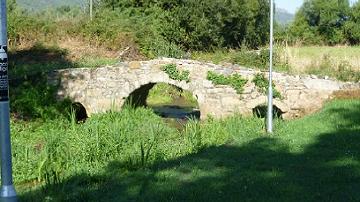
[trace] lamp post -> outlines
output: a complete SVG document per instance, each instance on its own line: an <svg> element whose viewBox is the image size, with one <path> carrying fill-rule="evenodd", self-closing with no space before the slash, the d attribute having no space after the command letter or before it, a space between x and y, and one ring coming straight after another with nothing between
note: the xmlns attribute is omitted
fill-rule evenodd
<svg viewBox="0 0 360 202"><path fill-rule="evenodd" d="M1 167L1 182L0 201L7 202L12 202L17 201L16 191L13 184L12 173L11 145L10 136L10 117L9 96L8 73L7 43L7 19L6 0L0 0L0 145Z"/></svg>
<svg viewBox="0 0 360 202"><path fill-rule="evenodd" d="M267 120L267 131L268 133L272 133L273 131L273 97L272 78L273 58L273 29L274 9L274 0L270 0L270 52L269 71L269 77L268 96L268 101Z"/></svg>

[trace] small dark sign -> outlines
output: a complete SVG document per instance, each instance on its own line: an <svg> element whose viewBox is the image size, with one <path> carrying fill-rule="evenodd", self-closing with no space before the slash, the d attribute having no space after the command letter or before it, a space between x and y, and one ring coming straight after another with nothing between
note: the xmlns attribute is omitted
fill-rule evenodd
<svg viewBox="0 0 360 202"><path fill-rule="evenodd" d="M8 101L9 99L9 91L8 74L8 63L7 50L7 46L0 46L0 101Z"/></svg>

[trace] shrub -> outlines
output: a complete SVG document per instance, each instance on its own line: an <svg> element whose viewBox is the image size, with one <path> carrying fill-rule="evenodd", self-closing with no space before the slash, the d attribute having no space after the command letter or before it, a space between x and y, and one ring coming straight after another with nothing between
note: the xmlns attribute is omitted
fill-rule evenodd
<svg viewBox="0 0 360 202"><path fill-rule="evenodd" d="M189 76L190 72L186 70L187 71L179 71L177 68L176 64L167 64L169 65L165 65L160 69L163 71L168 74L170 78L174 80L190 82L190 80Z"/></svg>
<svg viewBox="0 0 360 202"><path fill-rule="evenodd" d="M242 76L238 74L234 74L229 76L226 76L221 74L217 74L213 72L209 71L207 74L207 78L208 80L213 82L216 85L229 85L235 89L238 94L240 94L243 92L243 88L247 82L247 80L242 78Z"/></svg>
<svg viewBox="0 0 360 202"><path fill-rule="evenodd" d="M255 73L253 80L252 80L260 93L267 94L268 94L269 79L265 78L264 74L258 73L256 75ZM273 97L275 98L279 98L281 99L282 97L280 93L275 87L275 85L273 81L272 83L273 93Z"/></svg>
<svg viewBox="0 0 360 202"><path fill-rule="evenodd" d="M128 1L116 0L114 1L104 1L102 6L106 9L99 12L108 12L106 8L109 8L120 13L130 12L131 16L135 16L141 21L147 22L146 27L151 27L151 38L157 41L162 38L173 47L179 47L182 51L195 50L207 50L218 47L239 47L240 44L245 44L250 48L258 47L265 44L268 38L268 18L269 4L268 0L246 0L241 4L235 1L224 2L219 0L199 1L194 0L186 1L167 1L163 0L155 1ZM140 43L145 38L139 37Z"/></svg>

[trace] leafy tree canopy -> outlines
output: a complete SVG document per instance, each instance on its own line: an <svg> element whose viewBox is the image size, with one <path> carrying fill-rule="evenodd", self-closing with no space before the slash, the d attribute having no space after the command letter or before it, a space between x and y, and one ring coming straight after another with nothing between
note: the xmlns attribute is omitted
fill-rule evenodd
<svg viewBox="0 0 360 202"><path fill-rule="evenodd" d="M345 43L358 40L356 36L352 39L350 39L353 34L351 31L346 32L345 30L354 30L355 24L348 22L356 20L356 9L357 5L351 8L348 0L305 0L305 2L296 14L295 19L290 28L290 33L293 38L298 40L302 40L308 43L314 44L325 44L332 45Z"/></svg>
<svg viewBox="0 0 360 202"><path fill-rule="evenodd" d="M245 45L249 47L254 48L264 45L268 41L269 13L269 0L209 0L205 1L191 0L104 0L102 6L118 12L122 12L127 9L141 9L145 13L150 10L157 13L157 17L161 23L157 28L158 33L171 43L175 44L185 50L202 50L220 47L227 47L236 48Z"/></svg>

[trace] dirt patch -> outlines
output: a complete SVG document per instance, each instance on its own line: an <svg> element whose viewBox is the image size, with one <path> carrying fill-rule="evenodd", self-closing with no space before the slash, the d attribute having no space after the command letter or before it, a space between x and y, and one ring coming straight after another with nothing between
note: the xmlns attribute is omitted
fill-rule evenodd
<svg viewBox="0 0 360 202"><path fill-rule="evenodd" d="M68 38L59 41L58 44L59 47L68 51L68 59L72 61L76 61L84 57L100 57L112 59L118 59L122 61L144 60L146 58L140 53L139 49L135 43L130 42L122 44L122 50L116 50L104 47L105 46L95 45L91 44L91 43L79 38Z"/></svg>
<svg viewBox="0 0 360 202"><path fill-rule="evenodd" d="M60 39L56 39L56 41L28 41L17 46L11 48L11 52L18 58L12 58L20 62L24 61L28 64L43 62L57 62L59 59L59 55L62 60L65 60L75 63L84 58L100 58L117 59L120 61L136 61L148 59L140 52L140 49L134 41L130 39L127 40L124 35L113 43L119 43L118 47L122 47L117 49L105 46L82 38L66 37Z"/></svg>
<svg viewBox="0 0 360 202"><path fill-rule="evenodd" d="M360 89L355 89L357 90L342 90L334 92L332 96L333 99L360 99Z"/></svg>

